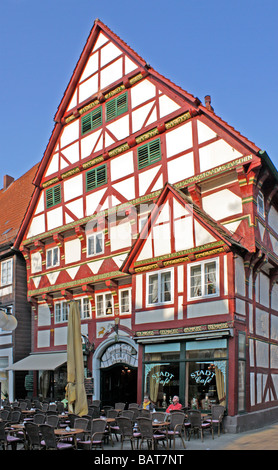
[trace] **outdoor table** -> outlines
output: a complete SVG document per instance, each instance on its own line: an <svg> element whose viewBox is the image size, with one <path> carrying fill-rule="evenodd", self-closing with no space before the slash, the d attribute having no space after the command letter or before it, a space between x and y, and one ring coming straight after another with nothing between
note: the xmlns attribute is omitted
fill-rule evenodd
<svg viewBox="0 0 278 470"><path fill-rule="evenodd" d="M114 446L113 440L112 437L111 429L110 425L115 423L115 418L110 418L102 417L101 419L105 420L107 424L107 429L109 438L112 446Z"/></svg>
<svg viewBox="0 0 278 470"><path fill-rule="evenodd" d="M54 433L57 437L62 438L68 438L72 437L74 441L74 447L77 448L76 437L79 434L84 433L84 429L78 428L72 428L69 430L64 429L66 428L56 428L58 429L54 429Z"/></svg>

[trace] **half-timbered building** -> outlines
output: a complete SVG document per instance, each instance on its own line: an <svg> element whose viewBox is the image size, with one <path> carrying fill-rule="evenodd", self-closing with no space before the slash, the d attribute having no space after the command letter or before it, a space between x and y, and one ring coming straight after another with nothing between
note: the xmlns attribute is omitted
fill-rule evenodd
<svg viewBox="0 0 278 470"><path fill-rule="evenodd" d="M56 391L62 394L65 380L65 357L67 337L68 300L74 299L79 303L84 344L87 376L92 378L92 396L107 405L119 401L141 401L143 393L148 393L157 407L163 407L177 393L183 405L206 408L214 402L225 405L230 426L238 427L253 412L276 411L278 402L278 288L276 283L278 254L277 172L266 153L220 118L213 110L209 96L205 97L205 104L158 73L105 25L96 20L56 113L54 129L34 180L36 188L32 202L15 244L21 249L27 264L28 299L32 306L33 338L32 354L22 363L15 364L13 369L33 367L38 370L34 393L38 394L43 369L54 369Z"/></svg>

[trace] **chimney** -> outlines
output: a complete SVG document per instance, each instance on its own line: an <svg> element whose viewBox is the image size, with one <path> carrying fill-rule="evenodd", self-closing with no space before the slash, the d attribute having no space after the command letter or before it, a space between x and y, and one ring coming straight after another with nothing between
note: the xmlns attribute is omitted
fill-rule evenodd
<svg viewBox="0 0 278 470"><path fill-rule="evenodd" d="M6 190L11 184L14 180L14 178L8 175L5 175L3 179L3 190Z"/></svg>
<svg viewBox="0 0 278 470"><path fill-rule="evenodd" d="M213 112L214 110L214 109L211 105L211 97L210 95L206 95L205 98L205 105L208 110Z"/></svg>

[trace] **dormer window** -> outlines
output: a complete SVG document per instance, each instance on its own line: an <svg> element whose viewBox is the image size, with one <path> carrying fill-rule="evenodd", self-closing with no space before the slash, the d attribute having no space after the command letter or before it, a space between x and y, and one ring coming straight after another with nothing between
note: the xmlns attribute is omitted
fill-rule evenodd
<svg viewBox="0 0 278 470"><path fill-rule="evenodd" d="M263 194L261 191L258 193L257 202L257 210L259 215L264 218L265 216L264 198Z"/></svg>

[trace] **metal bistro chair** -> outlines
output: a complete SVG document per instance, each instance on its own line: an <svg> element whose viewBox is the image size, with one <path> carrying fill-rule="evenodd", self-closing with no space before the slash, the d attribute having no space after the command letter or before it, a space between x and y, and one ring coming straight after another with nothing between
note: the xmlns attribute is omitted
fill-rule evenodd
<svg viewBox="0 0 278 470"><path fill-rule="evenodd" d="M188 413L188 418L190 425L188 436L188 440L191 440L190 439L192 432L196 435L196 434L199 435L199 431L201 434L201 438L203 442L203 431L209 429L211 432L212 428L211 423L207 422L202 422L201 412L198 410L189 410ZM212 436L213 438L213 434L212 432Z"/></svg>
<svg viewBox="0 0 278 470"><path fill-rule="evenodd" d="M39 425L32 422L29 422L25 424L26 437L27 439L28 450L40 450L44 448L44 445L40 431Z"/></svg>
<svg viewBox="0 0 278 470"><path fill-rule="evenodd" d="M54 414L53 415L49 414L50 415L46 415L44 424L50 425L50 426L54 428L54 429L58 427L59 421L59 416Z"/></svg>
<svg viewBox="0 0 278 470"><path fill-rule="evenodd" d="M184 437L183 435L185 430L184 425L185 419L186 417L184 413L180 412L176 412L171 414L170 415L170 424L168 430L168 438L170 442L170 446L171 444L171 440L173 440L173 449L175 449L175 441L178 436L181 440L184 448L186 448Z"/></svg>
<svg viewBox="0 0 278 470"><path fill-rule="evenodd" d="M45 415L42 413L39 412L35 414L32 421L33 423L39 425L39 424L43 424L45 421Z"/></svg>
<svg viewBox="0 0 278 470"><path fill-rule="evenodd" d="M140 449L141 449L144 441L146 441L148 448L148 450L153 450L157 448L158 441L162 441L164 446L165 445L165 441L167 441L167 435L164 433L159 433L157 429L154 433L154 430L152 424L152 420L149 418L142 417L138 417L137 420L139 431L141 435Z"/></svg>
<svg viewBox="0 0 278 470"><path fill-rule="evenodd" d="M16 450L17 449L17 445L18 443L22 443L22 439L19 438L9 434L7 429L5 428L5 424L4 422L0 422L0 445L2 445L3 450L8 450L8 446L11 446L12 450Z"/></svg>
<svg viewBox="0 0 278 470"><path fill-rule="evenodd" d="M117 424L119 428L119 433L121 437L121 449L123 449L123 444L125 440L131 441L130 442L132 450L134 449L134 443L136 439L137 441L137 448L138 450L139 442L139 438L141 437L141 433L139 432L134 431L133 427L133 423L131 419L127 417L121 416L119 416L116 420Z"/></svg>
<svg viewBox="0 0 278 470"><path fill-rule="evenodd" d="M135 408L139 409L139 404L135 403L131 403L128 405L128 409L132 409Z"/></svg>
<svg viewBox="0 0 278 470"><path fill-rule="evenodd" d="M125 403L121 402L117 402L119 403L115 403L115 407L114 408L119 411L121 411L125 409Z"/></svg>
<svg viewBox="0 0 278 470"><path fill-rule="evenodd" d="M161 412L157 411L159 412L153 412L151 416L152 420L153 421L164 422L166 418L165 417L165 412Z"/></svg>
<svg viewBox="0 0 278 470"><path fill-rule="evenodd" d="M96 419L92 420L91 431L90 437L87 439L82 441L82 440L77 441L77 449L87 450L91 450L94 446L94 448L100 447L103 451L103 442L105 435L106 424L106 420L99 418L100 419Z"/></svg>
<svg viewBox="0 0 278 470"><path fill-rule="evenodd" d="M73 444L69 443L61 442L57 438L54 432L54 428L51 426L47 424L43 424L39 426L41 433L43 442L41 443L45 446L46 450L68 450L73 449Z"/></svg>
<svg viewBox="0 0 278 470"><path fill-rule="evenodd" d="M211 408L211 417L205 418L205 421L209 422L211 424L212 430L212 436L213 434L213 426L216 425L217 425L218 429L218 436L220 436L221 424L222 426L222 432L224 432L223 425L223 421L225 409L225 407L221 405L213 405Z"/></svg>

